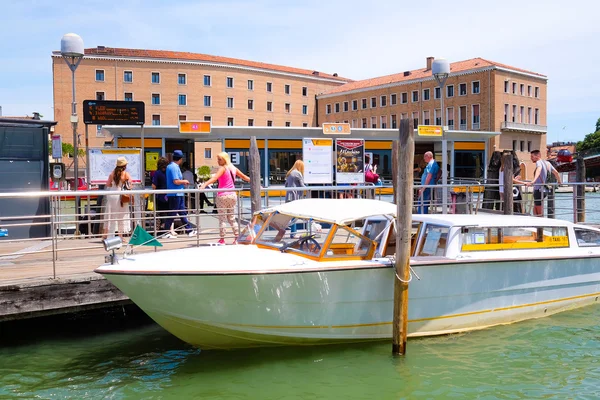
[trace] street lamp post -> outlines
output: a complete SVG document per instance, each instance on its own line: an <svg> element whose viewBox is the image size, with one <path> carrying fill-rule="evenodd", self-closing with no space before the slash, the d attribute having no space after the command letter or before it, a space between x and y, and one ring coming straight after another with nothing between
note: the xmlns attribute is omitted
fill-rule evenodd
<svg viewBox="0 0 600 400"><path fill-rule="evenodd" d="M78 120L76 106L75 75L75 72L84 55L84 46L82 38L76 34L72 33L68 33L63 36L61 40L61 55L69 67L72 73L72 111L71 120L73 132L74 164L75 187L74 190L77 191L78 181L78 147L77 128Z"/></svg>
<svg viewBox="0 0 600 400"><path fill-rule="evenodd" d="M441 108L442 136L442 186L443 184L442 193L442 210L443 214L446 214L448 209L447 197L448 193L448 189L447 185L448 181L447 164L448 164L447 147L447 141L445 129L444 104L444 87L447 79L450 73L450 66L448 61L444 59L435 59L432 64L432 74L440 88Z"/></svg>

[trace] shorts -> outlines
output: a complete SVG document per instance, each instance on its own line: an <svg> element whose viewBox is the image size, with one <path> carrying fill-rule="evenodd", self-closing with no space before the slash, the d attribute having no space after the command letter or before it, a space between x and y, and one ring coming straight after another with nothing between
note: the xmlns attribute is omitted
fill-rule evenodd
<svg viewBox="0 0 600 400"><path fill-rule="evenodd" d="M534 190L533 194L534 200L534 205L537 206L542 206L543 204L543 200L546 196L546 194L545 190Z"/></svg>

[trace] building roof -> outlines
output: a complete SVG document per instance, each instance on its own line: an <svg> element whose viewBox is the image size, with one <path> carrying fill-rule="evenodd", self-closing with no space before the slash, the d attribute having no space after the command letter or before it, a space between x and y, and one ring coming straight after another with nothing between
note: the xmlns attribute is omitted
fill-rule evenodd
<svg viewBox="0 0 600 400"><path fill-rule="evenodd" d="M350 82L338 87L333 88L322 94L323 96L327 96L346 92L370 89L377 87L427 79L433 79L431 70L426 68L389 75L357 81ZM491 68L496 69L500 69L533 76L543 79L548 79L545 75L495 62L480 58L475 58L467 60L451 63L450 66L451 74L458 74L472 70L477 70Z"/></svg>
<svg viewBox="0 0 600 400"><path fill-rule="evenodd" d="M234 66L240 66L293 74L304 75L311 78L333 80L341 82L339 83L350 82L353 80L322 72L260 62L196 53L158 50L115 48L99 46L98 47L85 49L85 55L89 56L129 58L170 60L177 61L189 61L204 62L229 65Z"/></svg>

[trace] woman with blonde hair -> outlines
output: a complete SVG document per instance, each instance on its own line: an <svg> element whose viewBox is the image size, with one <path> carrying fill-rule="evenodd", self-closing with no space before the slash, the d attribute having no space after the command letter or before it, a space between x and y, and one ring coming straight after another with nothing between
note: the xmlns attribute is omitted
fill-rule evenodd
<svg viewBox="0 0 600 400"><path fill-rule="evenodd" d="M293 187L307 187L304 183L303 177L304 173L304 162L301 160L297 160L294 164L292 168L287 172L286 177L285 186L286 188ZM288 202L300 199L302 195L302 190L292 190L286 192L286 202ZM290 238L296 238L297 227L295 223L292 223L290 227L291 231Z"/></svg>
<svg viewBox="0 0 600 400"><path fill-rule="evenodd" d="M217 193L215 202L218 211L220 239L218 244L225 244L226 226L227 221L232 228L235 237L234 244L237 242L237 237L239 233L238 225L235 219L234 213L237 201L237 196L235 191L224 191ZM217 181L220 189L235 189L235 176L239 177L248 183L251 179L231 164L229 154L223 151L217 155L217 161L219 165L219 170L207 181L201 184L200 189L205 189L205 187Z"/></svg>
<svg viewBox="0 0 600 400"><path fill-rule="evenodd" d="M108 215L107 229L103 237L113 236L116 230L121 238L124 233L129 233L130 229L128 225L129 221L128 215L129 209L129 203L123 202L120 195L109 195L107 198L107 217ZM107 179L106 186L108 190L119 191L130 188L131 175L126 170L128 160L124 157L117 157L116 166Z"/></svg>

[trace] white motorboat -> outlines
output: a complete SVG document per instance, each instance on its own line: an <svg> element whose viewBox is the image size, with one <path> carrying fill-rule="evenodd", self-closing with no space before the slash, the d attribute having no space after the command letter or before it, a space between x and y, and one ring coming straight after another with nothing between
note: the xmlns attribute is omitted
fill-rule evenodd
<svg viewBox="0 0 600 400"><path fill-rule="evenodd" d="M241 234L238 245L198 247L127 256L114 264L108 263L96 269L127 295L161 326L183 340L201 348L236 348L278 345L301 345L391 339L392 329L395 237L394 228L395 205L377 200L353 199L306 199L283 204L256 214L252 222ZM529 216L480 215L413 215L411 273L409 286L408 337L469 331L543 316L597 302L600 295L600 230L559 220ZM297 226L296 237L291 237L290 226Z"/></svg>

